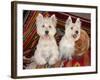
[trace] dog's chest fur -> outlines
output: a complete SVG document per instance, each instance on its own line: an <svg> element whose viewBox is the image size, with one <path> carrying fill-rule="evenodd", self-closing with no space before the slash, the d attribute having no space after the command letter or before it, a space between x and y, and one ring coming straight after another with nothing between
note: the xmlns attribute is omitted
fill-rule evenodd
<svg viewBox="0 0 100 80"><path fill-rule="evenodd" d="M66 37L63 37L60 43L60 49L61 53L64 57L65 54L66 56L73 55L75 48L75 42L74 41L70 39L66 39Z"/></svg>
<svg viewBox="0 0 100 80"><path fill-rule="evenodd" d="M41 55L45 58L51 57L53 55L52 52L52 51L56 50L57 47L56 42L54 38L49 40L41 39L41 37L38 43L37 48L40 52L41 51L42 54Z"/></svg>
<svg viewBox="0 0 100 80"><path fill-rule="evenodd" d="M38 43L38 47L45 48L52 48L52 44L54 47L56 44L56 43L55 39L46 40L44 39L40 39Z"/></svg>

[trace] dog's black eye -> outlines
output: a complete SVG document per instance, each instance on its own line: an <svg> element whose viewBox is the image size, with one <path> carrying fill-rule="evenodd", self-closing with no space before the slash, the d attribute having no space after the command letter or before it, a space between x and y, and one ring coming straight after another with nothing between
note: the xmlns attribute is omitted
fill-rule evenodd
<svg viewBox="0 0 100 80"><path fill-rule="evenodd" d="M51 28L51 26L48 27Z"/></svg>
<svg viewBox="0 0 100 80"><path fill-rule="evenodd" d="M73 30L73 27L71 27L71 30Z"/></svg>
<svg viewBox="0 0 100 80"><path fill-rule="evenodd" d="M46 27L44 25L41 27Z"/></svg>

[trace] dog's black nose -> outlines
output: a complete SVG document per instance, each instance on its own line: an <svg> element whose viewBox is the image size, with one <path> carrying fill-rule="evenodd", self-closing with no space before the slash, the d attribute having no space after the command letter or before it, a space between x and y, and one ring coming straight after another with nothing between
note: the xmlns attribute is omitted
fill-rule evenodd
<svg viewBox="0 0 100 80"><path fill-rule="evenodd" d="M49 32L50 31L45 31L45 34L48 34Z"/></svg>
<svg viewBox="0 0 100 80"><path fill-rule="evenodd" d="M74 32L77 34L80 32L76 31Z"/></svg>

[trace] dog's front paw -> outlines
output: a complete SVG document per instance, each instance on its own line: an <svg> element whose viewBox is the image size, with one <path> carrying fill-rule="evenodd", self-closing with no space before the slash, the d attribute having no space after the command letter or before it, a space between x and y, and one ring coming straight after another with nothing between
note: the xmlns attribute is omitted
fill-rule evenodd
<svg viewBox="0 0 100 80"><path fill-rule="evenodd" d="M47 63L45 59L41 57L40 59L40 57L38 58L35 57L34 59L37 65L45 65Z"/></svg>
<svg viewBox="0 0 100 80"><path fill-rule="evenodd" d="M49 61L49 65L51 65L55 64L58 60L57 58L51 58Z"/></svg>

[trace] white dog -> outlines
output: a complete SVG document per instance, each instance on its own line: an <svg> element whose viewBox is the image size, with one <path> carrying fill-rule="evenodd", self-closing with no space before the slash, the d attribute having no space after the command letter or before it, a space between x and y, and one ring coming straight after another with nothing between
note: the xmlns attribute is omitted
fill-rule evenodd
<svg viewBox="0 0 100 80"><path fill-rule="evenodd" d="M53 65L54 64L58 61L59 57L58 47L56 43L56 41L54 37L54 36L56 32L56 27L55 29L57 21L57 20L55 16L55 15L50 16L52 17L43 17L43 15L42 14L38 14L37 18L36 19L37 32L40 37L39 41L38 42L34 56L33 55L32 60L34 60L35 61L37 65L44 65L48 63L49 65Z"/></svg>
<svg viewBox="0 0 100 80"><path fill-rule="evenodd" d="M72 20L70 16L69 16L67 20L66 19L65 28L65 34L62 38L59 44L60 53L60 57L65 59L68 60L72 60L72 56L74 55L75 47L75 41L77 41L78 40L80 36L81 24L80 20L78 17L75 23L72 23Z"/></svg>

